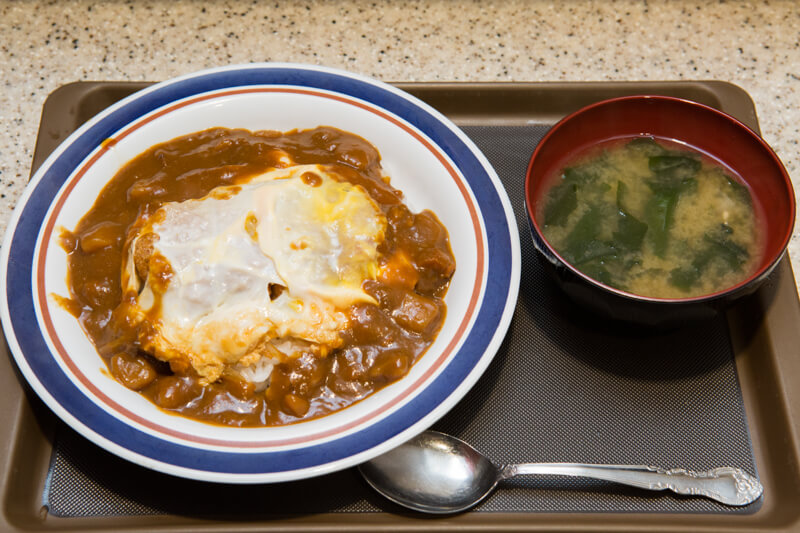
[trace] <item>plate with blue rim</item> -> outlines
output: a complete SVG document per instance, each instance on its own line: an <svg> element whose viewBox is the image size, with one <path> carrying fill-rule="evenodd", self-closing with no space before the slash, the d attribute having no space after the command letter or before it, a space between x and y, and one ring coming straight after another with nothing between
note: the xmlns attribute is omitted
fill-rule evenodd
<svg viewBox="0 0 800 533"><path fill-rule="evenodd" d="M510 202L493 168L472 141L446 117L422 101L390 85L359 75L325 67L278 63L257 63L205 70L155 84L107 108L68 137L39 168L22 195L8 225L2 249L0 281L5 289L0 315L11 353L26 381L56 415L89 440L115 454L144 467L186 478L225 483L271 483L312 477L353 466L382 453L423 431L456 405L490 364L507 331L517 299L520 269L519 237ZM457 267L446 296L447 316L435 341L402 378L349 407L318 418L284 426L244 428L208 424L165 412L111 377L104 362L74 316L60 302L59 296L67 296L67 255L60 243L60 231L74 228L115 173L136 155L161 142L213 127L284 131L310 129L324 124L359 135L379 149L383 169L413 212L431 208L448 230Z"/></svg>

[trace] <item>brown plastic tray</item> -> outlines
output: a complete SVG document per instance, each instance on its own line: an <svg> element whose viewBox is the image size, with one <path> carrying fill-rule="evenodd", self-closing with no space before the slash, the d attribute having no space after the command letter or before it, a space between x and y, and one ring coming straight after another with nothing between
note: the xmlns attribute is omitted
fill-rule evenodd
<svg viewBox="0 0 800 533"><path fill-rule="evenodd" d="M6 430L0 433L0 503L0 528L4 531L296 531L434 531L459 530L490 531L607 531L611 530L706 531L800 531L800 362L796 350L800 343L800 303L788 258L784 258L774 274L757 294L729 312L727 318L759 476L765 487L763 505L754 514L562 513L467 513L442 519L410 514L378 513L328 513L270 518L241 516L210 519L176 515L81 518L60 518L48 514L41 501L52 450L52 431L60 422L25 386L8 353L0 357L0 423ZM397 85L423 99L461 125L505 125L550 124L587 103L615 96L646 93L678 96L698 101L732 114L758 132L757 114L750 98L742 89L722 81L698 82L548 83L406 83ZM45 102L32 167L32 173L65 137L102 109L148 84L141 83L76 82L57 89Z"/></svg>

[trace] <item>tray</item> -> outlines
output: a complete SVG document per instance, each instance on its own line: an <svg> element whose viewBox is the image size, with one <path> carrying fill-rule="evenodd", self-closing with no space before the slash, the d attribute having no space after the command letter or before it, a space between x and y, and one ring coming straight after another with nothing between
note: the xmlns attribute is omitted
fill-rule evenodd
<svg viewBox="0 0 800 533"><path fill-rule="evenodd" d="M562 530L657 529L661 531L769 531L800 530L800 515L796 503L800 497L800 453L797 430L800 425L800 361L795 356L800 305L787 257L762 290L729 312L721 327L735 359L735 373L752 445L752 457L766 492L759 506L742 513L697 509L686 512L640 512L604 512L603 507L586 512L472 512L443 519L424 518L386 505L379 497L370 498L365 508L314 509L313 513L292 512L289 507L284 515L253 513L199 517L187 511L153 515L147 508L132 516L103 516L72 518L54 516L41 502L53 458L53 441L73 443L73 449L83 450L84 461L104 465L102 454L71 433L29 392L8 356L0 358L0 385L6 393L0 399L0 414L7 430L0 435L0 471L3 477L0 528L13 531L54 530L244 531L270 529L280 530L415 531L470 529L481 530ZM623 94L652 93L689 98L726 111L758 131L756 112L748 95L738 87L722 82L621 83L397 84L426 101L475 134L486 127L512 128L535 125L550 125L568 113L590 102ZM139 83L82 83L69 84L55 91L45 103L33 164L34 171L50 151L81 123L115 101L147 85ZM358 487L359 479L349 470L335 479L343 484L334 490ZM130 477L132 483L156 479L121 466L118 474ZM292 490L299 497L314 497L314 484ZM579 485L576 489L591 492L592 485Z"/></svg>

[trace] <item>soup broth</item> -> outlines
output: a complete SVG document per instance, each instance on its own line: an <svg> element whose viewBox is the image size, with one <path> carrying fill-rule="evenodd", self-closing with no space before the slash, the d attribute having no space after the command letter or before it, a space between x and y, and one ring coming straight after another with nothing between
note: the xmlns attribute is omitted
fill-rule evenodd
<svg viewBox="0 0 800 533"><path fill-rule="evenodd" d="M590 277L612 287L638 295L662 298L684 298L714 293L746 279L756 268L760 255L757 217L748 189L720 164L682 145L649 136L604 143L574 158L552 179L553 183L539 206L538 218L545 238L566 261Z"/></svg>

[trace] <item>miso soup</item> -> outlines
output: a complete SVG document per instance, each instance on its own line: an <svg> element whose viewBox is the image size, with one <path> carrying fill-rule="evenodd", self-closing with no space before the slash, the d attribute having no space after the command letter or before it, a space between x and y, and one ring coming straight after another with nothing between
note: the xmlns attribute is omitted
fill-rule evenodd
<svg viewBox="0 0 800 533"><path fill-rule="evenodd" d="M681 298L710 294L734 285L748 277L758 265L761 251L756 213L748 189L721 165L706 156L679 144L649 137L606 142L573 159L553 178L554 182L538 207L538 220L545 238L566 261L590 277L612 287L639 295L662 298Z"/></svg>

